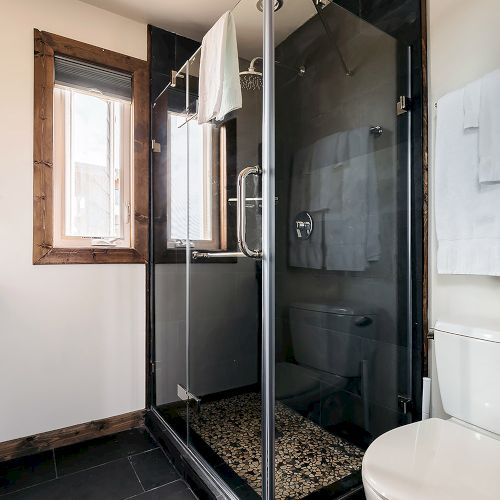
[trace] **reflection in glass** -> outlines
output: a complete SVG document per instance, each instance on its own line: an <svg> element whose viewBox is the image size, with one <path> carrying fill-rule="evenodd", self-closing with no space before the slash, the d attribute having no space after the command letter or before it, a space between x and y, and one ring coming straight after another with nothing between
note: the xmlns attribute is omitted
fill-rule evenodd
<svg viewBox="0 0 500 500"><path fill-rule="evenodd" d="M170 240L183 240L187 232L187 225L185 208L188 202L187 189L187 177L185 173L186 165L189 165L189 191L190 234L193 240L212 240L212 128L210 124L200 125L193 119L186 123L184 115L180 113L168 112L169 147L169 202ZM186 146L188 134L189 134L189 164L187 159L188 153Z"/></svg>

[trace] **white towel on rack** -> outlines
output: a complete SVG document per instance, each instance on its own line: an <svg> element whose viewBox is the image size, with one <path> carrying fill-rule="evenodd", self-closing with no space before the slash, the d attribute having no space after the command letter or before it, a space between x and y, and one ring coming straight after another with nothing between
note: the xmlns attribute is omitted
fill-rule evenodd
<svg viewBox="0 0 500 500"><path fill-rule="evenodd" d="M300 150L294 155L291 180L291 191L289 209L289 222L290 226L289 239L289 262L290 266L312 269L321 269L323 266L323 231L321 221L322 215L318 208L314 194L315 189L311 175L312 146L306 146ZM310 238L306 240L297 238L295 228L295 222L298 214L304 211L309 211L313 219L314 228Z"/></svg>
<svg viewBox="0 0 500 500"><path fill-rule="evenodd" d="M483 77L481 81L481 98L479 120L479 182L492 183L500 182L500 74L500 69Z"/></svg>
<svg viewBox="0 0 500 500"><path fill-rule="evenodd" d="M234 18L229 10L222 16L206 34L202 41L199 82L198 124L208 123L214 119L220 121L230 112L242 107L242 97L239 73L239 65L236 32Z"/></svg>
<svg viewBox="0 0 500 500"><path fill-rule="evenodd" d="M483 127L464 130L463 122L464 88L448 94L439 100L437 116L435 171L435 215L438 244L437 267L440 274L500 275L500 184L483 184L478 181L477 171L479 158L478 151L478 136Z"/></svg>
<svg viewBox="0 0 500 500"><path fill-rule="evenodd" d="M477 80L465 86L463 104L464 114L464 129L479 127L480 108L481 90L481 80Z"/></svg>
<svg viewBox="0 0 500 500"><path fill-rule="evenodd" d="M312 145L297 152L294 158L291 184L289 253L291 266L299 267L345 271L364 271L370 263L380 259L378 187L373 149L373 140L368 127L353 130L335 133L319 140ZM310 213L314 222L313 233L308 240L297 239L294 229L296 215L305 210Z"/></svg>
<svg viewBox="0 0 500 500"><path fill-rule="evenodd" d="M340 185L340 199L334 204L334 199L330 200L329 210L325 215L325 267L329 270L354 271L362 271L366 270L370 262L378 261L380 257L378 187L373 148L373 138L369 132L368 126L340 133L337 140L337 153L336 164L341 166L335 170L335 177L330 177L330 190L333 182Z"/></svg>

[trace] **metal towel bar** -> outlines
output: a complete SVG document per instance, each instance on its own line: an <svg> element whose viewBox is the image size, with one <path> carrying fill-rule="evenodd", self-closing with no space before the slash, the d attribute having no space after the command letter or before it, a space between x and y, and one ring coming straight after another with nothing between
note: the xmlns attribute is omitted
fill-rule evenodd
<svg viewBox="0 0 500 500"><path fill-rule="evenodd" d="M193 251L192 256L194 260L203 258L207 259L220 258L233 258L246 257L243 252L211 252Z"/></svg>

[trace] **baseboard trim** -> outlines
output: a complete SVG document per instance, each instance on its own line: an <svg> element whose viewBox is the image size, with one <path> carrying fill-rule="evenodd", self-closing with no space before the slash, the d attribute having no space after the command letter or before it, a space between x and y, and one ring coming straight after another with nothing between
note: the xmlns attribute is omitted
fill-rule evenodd
<svg viewBox="0 0 500 500"><path fill-rule="evenodd" d="M59 429L12 440L0 443L0 462L44 451L49 449L56 448L123 431L143 426L145 410L136 411Z"/></svg>

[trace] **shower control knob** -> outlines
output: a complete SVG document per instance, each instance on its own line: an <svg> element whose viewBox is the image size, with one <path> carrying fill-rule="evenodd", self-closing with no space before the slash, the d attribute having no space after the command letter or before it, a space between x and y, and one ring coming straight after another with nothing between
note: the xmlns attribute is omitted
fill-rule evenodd
<svg viewBox="0 0 500 500"><path fill-rule="evenodd" d="M314 226L313 224L313 220L309 212L304 211L297 214L295 218L295 226L294 228L296 233L297 239L301 240L305 240L310 238L313 231Z"/></svg>

